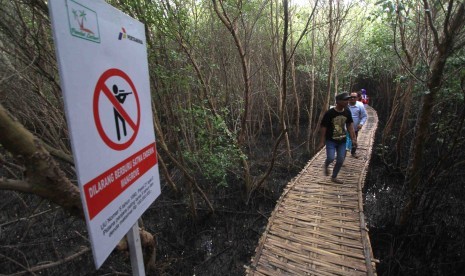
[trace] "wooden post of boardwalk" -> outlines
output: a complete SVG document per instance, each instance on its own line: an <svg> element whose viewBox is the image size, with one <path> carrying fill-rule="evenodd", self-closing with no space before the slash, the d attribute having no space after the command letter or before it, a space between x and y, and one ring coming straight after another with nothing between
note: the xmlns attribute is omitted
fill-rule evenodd
<svg viewBox="0 0 465 276"><path fill-rule="evenodd" d="M160 193L160 185L153 125L145 30L144 25L108 4L103 0L48 0L59 68L60 78L73 155L75 161L79 188L96 268L101 266L121 239L127 235L134 275L145 275L139 230L137 221L150 206Z"/></svg>

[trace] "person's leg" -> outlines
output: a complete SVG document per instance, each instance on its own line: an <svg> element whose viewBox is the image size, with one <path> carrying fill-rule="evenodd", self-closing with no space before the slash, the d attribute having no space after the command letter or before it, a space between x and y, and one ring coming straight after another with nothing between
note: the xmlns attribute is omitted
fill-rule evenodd
<svg viewBox="0 0 465 276"><path fill-rule="evenodd" d="M326 159L324 165L324 169L325 175L329 175L328 167L330 163L331 163L334 161L336 152L336 143L332 141L328 140L327 139L325 143L326 147Z"/></svg>
<svg viewBox="0 0 465 276"><path fill-rule="evenodd" d="M352 156L356 156L356 153L357 147L352 145L351 154ZM356 131L355 134L356 137L358 137L358 131Z"/></svg>
<svg viewBox="0 0 465 276"><path fill-rule="evenodd" d="M333 179L336 178L341 168L344 161L346 152L345 147L345 143L338 143L340 144L336 144L336 148L337 156L336 163L333 170L332 177Z"/></svg>

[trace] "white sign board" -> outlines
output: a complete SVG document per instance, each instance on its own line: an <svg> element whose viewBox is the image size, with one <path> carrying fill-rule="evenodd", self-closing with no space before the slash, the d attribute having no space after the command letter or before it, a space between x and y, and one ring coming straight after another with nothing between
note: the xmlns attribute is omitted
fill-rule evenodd
<svg viewBox="0 0 465 276"><path fill-rule="evenodd" d="M144 25L109 5L102 0L50 0L49 5L62 85L63 95L80 190L93 251L95 264L98 269L118 243L160 193L160 186L152 116L146 44Z"/></svg>

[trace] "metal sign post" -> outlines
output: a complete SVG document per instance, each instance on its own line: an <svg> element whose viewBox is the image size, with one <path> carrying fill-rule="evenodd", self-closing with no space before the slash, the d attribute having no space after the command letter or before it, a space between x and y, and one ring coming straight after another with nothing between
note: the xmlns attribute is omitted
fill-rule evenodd
<svg viewBox="0 0 465 276"><path fill-rule="evenodd" d="M144 260L143 259L142 249L139 228L137 221L132 228L131 228L127 234L128 245L130 253L131 264L133 273L134 276L145 276Z"/></svg>

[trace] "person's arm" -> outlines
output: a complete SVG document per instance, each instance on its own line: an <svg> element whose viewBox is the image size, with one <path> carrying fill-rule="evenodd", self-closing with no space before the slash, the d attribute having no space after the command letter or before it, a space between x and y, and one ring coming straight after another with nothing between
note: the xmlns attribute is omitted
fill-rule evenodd
<svg viewBox="0 0 465 276"><path fill-rule="evenodd" d="M319 144L317 148L317 149L321 149L325 144L325 141L326 137L325 139L326 129L328 128L324 127L326 126L320 125L320 137Z"/></svg>
<svg viewBox="0 0 465 276"><path fill-rule="evenodd" d="M361 106L360 107L360 120L359 124L358 129L361 129L364 124L366 123L367 119L367 114L365 109L363 105Z"/></svg>

